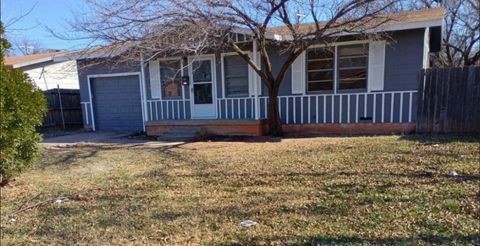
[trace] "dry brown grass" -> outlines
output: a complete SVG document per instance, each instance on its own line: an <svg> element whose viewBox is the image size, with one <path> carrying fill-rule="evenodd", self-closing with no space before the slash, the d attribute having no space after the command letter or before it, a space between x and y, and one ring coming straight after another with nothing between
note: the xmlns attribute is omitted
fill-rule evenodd
<svg viewBox="0 0 480 246"><path fill-rule="evenodd" d="M225 142L221 141L191 143L172 147L156 148L82 147L45 150L36 168L22 175L11 185L2 189L1 225L2 229L2 245L27 243L60 244L214 244L219 245L250 244L476 244L479 239L480 198L479 139L444 137L439 138L383 136L377 137L327 138L244 141ZM69 196L71 200L63 204L50 203L18 214L14 223L7 216L39 191L44 193L35 201L58 196ZM250 219L260 222L258 226L246 229L239 226L240 221ZM452 169L460 173L456 178L447 175Z"/></svg>

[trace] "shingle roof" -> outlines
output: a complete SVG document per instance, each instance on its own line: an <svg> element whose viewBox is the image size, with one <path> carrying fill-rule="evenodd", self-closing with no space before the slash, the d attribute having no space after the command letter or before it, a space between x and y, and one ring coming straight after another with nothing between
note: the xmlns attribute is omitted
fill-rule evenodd
<svg viewBox="0 0 480 246"><path fill-rule="evenodd" d="M395 26L400 27L397 29L401 29L402 25L405 27L410 26L414 27L416 23L417 24L428 22L436 22L441 23L444 17L445 8L432 8L421 10L409 11L394 13L383 17L383 20L386 20L386 22L379 26L385 30L389 30L389 27L393 27ZM286 27L278 27L270 28L269 31L275 34L283 35L287 35L291 34L290 30ZM314 31L315 26L312 22L311 24L304 24L299 27L299 32L305 32ZM372 21L371 25L375 25L373 21Z"/></svg>
<svg viewBox="0 0 480 246"><path fill-rule="evenodd" d="M34 64L38 62L42 62L47 61L53 59L53 57L61 55L67 53L64 51L56 51L54 52L47 52L30 55L20 56L5 57L5 65L10 66L18 67L23 65L26 64Z"/></svg>

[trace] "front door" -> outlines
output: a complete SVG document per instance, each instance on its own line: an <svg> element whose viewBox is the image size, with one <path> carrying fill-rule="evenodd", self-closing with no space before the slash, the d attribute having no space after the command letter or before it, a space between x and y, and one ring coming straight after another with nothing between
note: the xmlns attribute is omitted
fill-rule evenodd
<svg viewBox="0 0 480 246"><path fill-rule="evenodd" d="M189 67L190 84L191 98L191 112L192 118L202 119L203 118L216 118L215 95L215 84L214 62L213 57L205 57L203 58L195 58L191 63Z"/></svg>

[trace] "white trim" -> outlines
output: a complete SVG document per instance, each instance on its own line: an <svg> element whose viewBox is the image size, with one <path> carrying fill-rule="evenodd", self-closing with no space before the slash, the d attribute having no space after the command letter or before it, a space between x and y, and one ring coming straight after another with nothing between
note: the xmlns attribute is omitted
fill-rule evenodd
<svg viewBox="0 0 480 246"><path fill-rule="evenodd" d="M38 59L26 62L14 64L11 66L14 68L19 68L27 66L34 65L40 63L51 61L54 61L54 57L50 56L48 57L40 58Z"/></svg>
<svg viewBox="0 0 480 246"><path fill-rule="evenodd" d="M140 75L140 72L127 72L123 73L119 73L103 74L99 74L87 75L87 78L94 78L111 77L120 77L125 76Z"/></svg>
<svg viewBox="0 0 480 246"><path fill-rule="evenodd" d="M89 96L90 111L91 115L92 123L92 131L96 131L95 123L95 119L93 109L93 103L91 89L91 78L96 78L94 77L87 76L87 80Z"/></svg>
<svg viewBox="0 0 480 246"><path fill-rule="evenodd" d="M306 63L307 55L307 51L305 50L299 55L291 65L290 67L291 73L291 94L296 94L305 95L306 91L307 83L308 78L306 77L307 75L307 70L306 72L307 67Z"/></svg>
<svg viewBox="0 0 480 246"><path fill-rule="evenodd" d="M255 110L251 113L254 115L254 119L258 120L259 118L259 94L261 94L262 86L261 88L261 83L262 81L259 75L255 72L253 87L254 86L253 90L254 92L254 102L252 102L252 105L255 104ZM252 43L253 59L254 63L258 66L261 65L259 57L257 43L255 39L254 39Z"/></svg>
<svg viewBox="0 0 480 246"><path fill-rule="evenodd" d="M146 109L147 104L146 100L147 100L146 86L145 73L144 68L145 70L145 63L143 55L143 53L140 53L140 63L141 69L140 73L141 87L141 91L143 91L143 95L141 94L142 114L142 124L144 133L146 130L145 126L145 122L149 120L150 119L146 117L147 115L147 107Z"/></svg>
<svg viewBox="0 0 480 246"><path fill-rule="evenodd" d="M423 54L423 60L422 64L424 69L428 68L429 66L429 62L430 44L430 28L428 27L426 27L424 31Z"/></svg>
<svg viewBox="0 0 480 246"><path fill-rule="evenodd" d="M372 41L369 45L369 49L367 71L367 92L376 91L384 91L385 72L386 50L386 41Z"/></svg>
<svg viewBox="0 0 480 246"><path fill-rule="evenodd" d="M93 104L91 86L91 79L94 78L104 78L115 77L132 76L137 75L139 78L139 86L141 98L142 117L143 127L145 122L145 121L143 113L145 109L144 108L143 100L144 95L142 91L142 83L141 72L127 72L125 73L121 73L101 74L97 74L87 75L87 80L89 96L90 108L91 112L92 126L92 130L96 132L95 120L93 108Z"/></svg>
<svg viewBox="0 0 480 246"><path fill-rule="evenodd" d="M162 83L161 78L160 63L159 59L155 59L154 61L153 59L148 62L149 66L149 70L150 88L150 97L153 99L162 99Z"/></svg>
<svg viewBox="0 0 480 246"><path fill-rule="evenodd" d="M337 43L334 47L334 64L333 71L334 75L333 84L333 94L337 94L338 89L337 89L339 85L338 76L338 45ZM308 84L308 77L306 81Z"/></svg>

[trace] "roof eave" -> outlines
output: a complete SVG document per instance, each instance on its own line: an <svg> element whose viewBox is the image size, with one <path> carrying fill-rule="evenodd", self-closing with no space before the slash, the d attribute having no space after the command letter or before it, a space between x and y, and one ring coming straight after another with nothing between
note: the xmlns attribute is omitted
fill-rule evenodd
<svg viewBox="0 0 480 246"><path fill-rule="evenodd" d="M53 60L53 57L43 57L45 58L41 58L26 62L19 63L15 64L9 64L14 68L20 68L28 66L33 65L40 63L51 61Z"/></svg>
<svg viewBox="0 0 480 246"><path fill-rule="evenodd" d="M409 23L405 23L391 24L385 25L375 28L366 31L366 33L375 33L382 32L397 31L417 29L431 27L443 27L444 23L443 19L436 19L438 20L421 21ZM275 36L274 40L281 41L285 41L292 40L292 35L287 35L271 34ZM354 33L356 32L341 32L332 36L346 36L351 35L360 34L360 32Z"/></svg>

